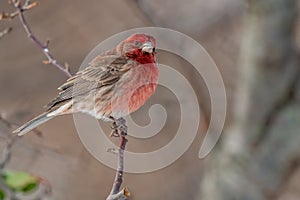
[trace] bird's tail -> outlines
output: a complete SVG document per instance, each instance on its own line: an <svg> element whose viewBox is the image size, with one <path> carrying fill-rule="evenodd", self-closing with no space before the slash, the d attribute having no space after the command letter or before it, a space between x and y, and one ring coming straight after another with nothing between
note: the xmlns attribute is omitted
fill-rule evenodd
<svg viewBox="0 0 300 200"><path fill-rule="evenodd" d="M54 117L53 115L49 116L49 113L46 112L36 117L23 125L17 129L13 131L13 133L17 133L20 137L21 136L25 134L35 128L41 124L46 122Z"/></svg>

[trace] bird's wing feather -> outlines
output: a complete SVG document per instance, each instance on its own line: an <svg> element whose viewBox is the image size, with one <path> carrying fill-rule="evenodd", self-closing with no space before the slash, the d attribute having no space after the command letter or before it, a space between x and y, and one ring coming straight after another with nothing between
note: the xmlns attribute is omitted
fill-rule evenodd
<svg viewBox="0 0 300 200"><path fill-rule="evenodd" d="M132 66L125 57L122 57L114 55L101 55L93 59L89 66L82 70L78 72L72 77L67 80L67 82L62 85L58 88L61 91L57 97L46 106L47 110L50 110L75 97L79 97L88 93L98 88L110 85L113 86L120 78L124 74L129 70Z"/></svg>

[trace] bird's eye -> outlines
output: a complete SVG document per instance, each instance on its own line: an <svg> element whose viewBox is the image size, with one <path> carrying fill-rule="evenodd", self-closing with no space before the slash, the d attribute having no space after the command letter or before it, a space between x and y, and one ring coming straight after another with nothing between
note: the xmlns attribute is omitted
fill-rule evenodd
<svg viewBox="0 0 300 200"><path fill-rule="evenodd" d="M140 42L139 41L135 41L135 45L140 45Z"/></svg>
<svg viewBox="0 0 300 200"><path fill-rule="evenodd" d="M157 49L153 48L153 52L155 52L155 50Z"/></svg>

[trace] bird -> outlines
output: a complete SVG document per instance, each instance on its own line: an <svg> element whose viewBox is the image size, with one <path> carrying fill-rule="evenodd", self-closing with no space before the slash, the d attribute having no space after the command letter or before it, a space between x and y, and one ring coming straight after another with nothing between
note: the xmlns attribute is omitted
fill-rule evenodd
<svg viewBox="0 0 300 200"><path fill-rule="evenodd" d="M76 113L85 113L97 119L105 121L112 121L115 119L119 119L137 110L150 98L157 88L159 72L156 56L156 39L150 35L142 33L136 33L119 43L116 47L96 56L85 68L79 71L58 88L59 92L56 98L49 102L46 106L45 112L21 126L12 132L22 136L38 126L57 116Z"/></svg>

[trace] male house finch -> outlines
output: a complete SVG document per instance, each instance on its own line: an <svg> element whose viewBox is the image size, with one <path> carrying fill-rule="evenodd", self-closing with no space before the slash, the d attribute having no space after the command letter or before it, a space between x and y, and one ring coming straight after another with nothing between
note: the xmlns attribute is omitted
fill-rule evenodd
<svg viewBox="0 0 300 200"><path fill-rule="evenodd" d="M65 83L57 89L61 91L55 99L48 104L46 112L28 122L14 131L19 135L23 135L43 123L59 115L82 112L92 115L93 117L107 121L125 116L135 111L142 106L145 102L155 91L157 84L159 72L156 64L155 49L156 41L152 36L141 34L134 34L117 45L117 47L95 57L86 68L78 72Z"/></svg>

